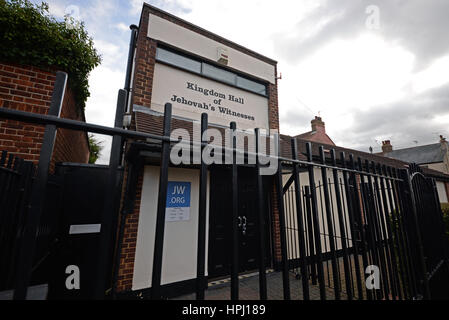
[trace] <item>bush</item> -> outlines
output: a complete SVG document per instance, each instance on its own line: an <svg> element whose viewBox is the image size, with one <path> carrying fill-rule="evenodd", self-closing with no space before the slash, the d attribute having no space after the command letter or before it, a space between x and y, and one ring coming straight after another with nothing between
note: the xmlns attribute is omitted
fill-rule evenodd
<svg viewBox="0 0 449 320"><path fill-rule="evenodd" d="M89 149L90 153L89 158L89 164L95 164L97 160L101 155L101 153L104 147L102 144L102 142L97 140L94 135L90 134L89 134L88 138L89 144Z"/></svg>
<svg viewBox="0 0 449 320"><path fill-rule="evenodd" d="M57 69L67 72L69 76L69 84L74 93L78 106L84 109L86 100L89 96L88 75L101 62L101 58L93 46L93 42L85 30L83 23L75 24L69 24L69 17L59 23L54 17L49 15L47 4L35 5L26 0L0 0L0 40L1 44L0 59L2 61L34 66L46 69Z"/></svg>

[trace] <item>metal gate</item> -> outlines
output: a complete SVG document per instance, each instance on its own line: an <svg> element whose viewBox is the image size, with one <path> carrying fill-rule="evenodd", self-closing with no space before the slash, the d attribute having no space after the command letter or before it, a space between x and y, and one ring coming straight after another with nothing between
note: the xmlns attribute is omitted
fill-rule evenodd
<svg viewBox="0 0 449 320"><path fill-rule="evenodd" d="M449 299L449 269L448 240L445 235L445 231L435 180L424 176L420 167L413 164L410 167L410 178L411 187L410 192L411 204L415 208L414 213L415 219L409 224L417 226L414 230L411 228L407 231L412 235L411 240L412 244L420 250L413 251L412 258L419 271L417 274L417 287L418 293L429 299Z"/></svg>
<svg viewBox="0 0 449 320"><path fill-rule="evenodd" d="M389 167L341 153L337 159L335 149L326 150L321 146L317 146L314 155L311 144L306 144L307 161L284 162L283 183L283 200L288 267L302 282L302 297L307 300L318 285L321 299L428 299L448 298L448 243L445 233L435 182L422 174L419 167L411 165L409 170ZM370 287L367 281L374 269L379 271L379 286ZM292 155L298 154L296 141L291 139Z"/></svg>

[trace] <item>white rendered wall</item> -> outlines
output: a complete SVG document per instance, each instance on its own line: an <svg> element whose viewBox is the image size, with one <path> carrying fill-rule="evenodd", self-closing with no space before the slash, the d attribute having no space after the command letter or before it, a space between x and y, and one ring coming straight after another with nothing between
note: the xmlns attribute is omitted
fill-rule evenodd
<svg viewBox="0 0 449 320"><path fill-rule="evenodd" d="M268 81L273 84L275 83L275 70L274 66L222 44L216 41L180 26L163 18L150 14L149 19L148 37L153 39L162 41L169 44L187 51L217 62L218 54L218 48L223 48L227 49L229 59L228 66L254 76Z"/></svg>
<svg viewBox="0 0 449 320"><path fill-rule="evenodd" d="M169 168L168 180L191 182L190 217L189 221L174 221L165 223L164 245L162 265L162 272L161 285L196 278L198 223L199 177L199 170L191 169ZM132 290L137 290L151 287L156 219L159 178L159 167L145 165L138 228ZM209 208L209 183L208 181L206 211L206 248L207 248ZM205 263L207 276L207 253L206 249Z"/></svg>

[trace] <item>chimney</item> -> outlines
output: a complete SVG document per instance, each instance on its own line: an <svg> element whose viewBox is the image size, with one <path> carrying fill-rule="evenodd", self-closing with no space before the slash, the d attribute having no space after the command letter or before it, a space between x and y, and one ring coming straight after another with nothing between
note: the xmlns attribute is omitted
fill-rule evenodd
<svg viewBox="0 0 449 320"><path fill-rule="evenodd" d="M440 140L441 148L444 150L448 150L448 143L446 139L446 138L441 135L440 136Z"/></svg>
<svg viewBox="0 0 449 320"><path fill-rule="evenodd" d="M382 141L382 153L387 153L393 151L393 148L390 142L390 140L384 140L386 141Z"/></svg>
<svg viewBox="0 0 449 320"><path fill-rule="evenodd" d="M315 116L315 120L314 118L311 122L312 131L316 131L325 133L325 124L319 116Z"/></svg>

